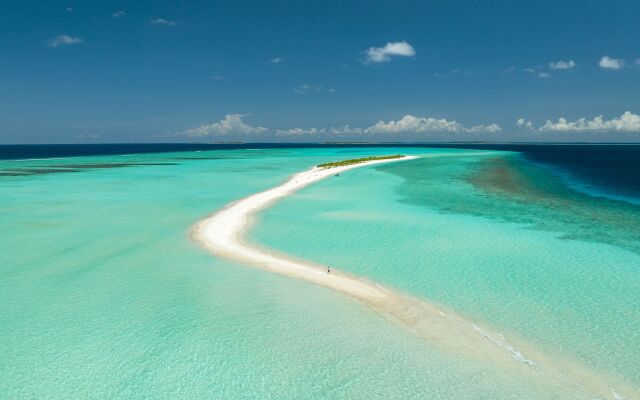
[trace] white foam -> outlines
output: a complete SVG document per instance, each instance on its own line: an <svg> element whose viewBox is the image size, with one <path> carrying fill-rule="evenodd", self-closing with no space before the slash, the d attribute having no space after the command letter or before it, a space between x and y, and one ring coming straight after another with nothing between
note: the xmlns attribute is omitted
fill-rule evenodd
<svg viewBox="0 0 640 400"><path fill-rule="evenodd" d="M507 351L515 360L526 364L527 365L532 366L536 365L534 361L526 358L523 354L512 347L506 340L502 335L498 338L493 336L475 324L472 324L473 329L481 335L499 347Z"/></svg>

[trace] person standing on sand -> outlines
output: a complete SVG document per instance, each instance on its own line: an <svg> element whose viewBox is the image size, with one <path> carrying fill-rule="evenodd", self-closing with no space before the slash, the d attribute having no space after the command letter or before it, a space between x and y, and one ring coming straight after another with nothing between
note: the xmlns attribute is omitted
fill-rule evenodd
<svg viewBox="0 0 640 400"><path fill-rule="evenodd" d="M331 272L331 267L329 266L327 266L327 274L330 274Z"/></svg>

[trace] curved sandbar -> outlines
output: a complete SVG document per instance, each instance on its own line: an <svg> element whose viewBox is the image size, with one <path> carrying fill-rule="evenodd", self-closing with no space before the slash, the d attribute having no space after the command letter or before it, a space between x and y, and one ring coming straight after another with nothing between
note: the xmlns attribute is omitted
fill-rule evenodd
<svg viewBox="0 0 640 400"><path fill-rule="evenodd" d="M640 390L616 376L606 376L596 372L577 361L562 357L550 358L522 341L512 338L508 340L500 333L492 331L469 320L442 306L403 294L362 278L332 269L331 274L327 274L327 267L307 261L297 259L249 244L244 237L257 212L314 182L357 168L391 162L407 161L418 157L410 156L388 159L379 159L332 167L315 167L307 171L296 174L281 185L237 201L197 223L191 233L193 238L216 256L332 289L356 299L378 312L405 327L437 347L466 357L490 362L492 366L503 366L510 375L516 371L526 374L530 382L566 393L571 399L576 395L586 395L606 399L640 398Z"/></svg>

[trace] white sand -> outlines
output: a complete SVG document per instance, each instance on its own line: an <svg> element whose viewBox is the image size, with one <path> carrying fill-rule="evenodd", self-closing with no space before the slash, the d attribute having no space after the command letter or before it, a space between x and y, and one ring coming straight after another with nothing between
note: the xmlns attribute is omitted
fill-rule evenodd
<svg viewBox="0 0 640 400"><path fill-rule="evenodd" d="M512 338L508 340L500 333L492 331L442 306L427 302L398 292L362 278L332 269L328 275L327 267L262 249L246 242L243 237L251 224L255 214L280 199L312 183L352 169L385 163L412 160L414 155L396 159L377 160L333 168L315 168L297 174L281 185L234 202L216 213L200 221L193 227L192 237L216 256L261 269L333 289L358 300L390 319L408 328L414 333L441 349L471 358L490 362L492 367L504 366L508 374L518 371L528 375L537 384L572 394L587 393L606 399L613 398L613 381L618 393L640 394L637 389L616 377L601 375L575 360L565 358L552 360L523 341Z"/></svg>
<svg viewBox="0 0 640 400"><path fill-rule="evenodd" d="M295 175L284 184L263 192L255 194L231 204L224 209L199 223L196 228L196 235L205 246L216 255L238 261L284 275L295 277L331 288L358 298L371 300L380 298L380 289L352 277L337 273L327 274L327 268L315 266L275 255L250 246L242 241L242 236L250 225L251 217L258 211L265 208L277 200L286 196L312 183L355 168L389 162L394 162L411 159L416 157L405 157L401 159L376 160L345 166L329 168L315 168Z"/></svg>

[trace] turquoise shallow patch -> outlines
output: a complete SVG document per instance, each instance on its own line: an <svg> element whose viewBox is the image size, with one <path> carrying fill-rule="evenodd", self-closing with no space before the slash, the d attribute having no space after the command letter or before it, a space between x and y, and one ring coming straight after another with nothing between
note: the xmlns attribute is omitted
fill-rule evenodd
<svg viewBox="0 0 640 400"><path fill-rule="evenodd" d="M188 230L195 221L229 202L280 183L291 174L322 162L380 154L406 153L449 156L434 174L433 186L417 194L410 193L415 186L399 164L356 170L307 188L262 214L251 240L313 260L358 273L415 294L440 301L501 328L520 333L546 349L576 354L598 368L620 372L637 383L637 315L638 255L613 244L563 239L560 234L523 223L445 209L435 199L478 203L483 195L464 181L469 168L459 150L337 148L333 149L241 150L0 162L0 170L74 168L77 172L0 175L0 303L0 398L222 399L241 398L332 399L336 398L541 399L561 395L542 392L481 362L457 359L441 352L359 304L328 290L217 260L189 241ZM82 164L139 164L87 169ZM473 155L479 161L496 155Z"/></svg>
<svg viewBox="0 0 640 400"><path fill-rule="evenodd" d="M575 193L550 176L519 159L516 154L460 151L441 152L419 160L358 170L334 180L319 183L283 201L265 212L253 236L254 240L296 255L359 274L419 296L453 306L458 311L529 340L550 354L572 355L595 369L623 376L637 385L640 381L639 356L640 304L640 255L636 250L640 244L640 207ZM529 181L517 183L527 196L494 189L470 182L477 173L492 173L483 169L488 160L503 159L526 171L518 176ZM531 186L546 194L543 202L537 198ZM604 214L607 220L589 220ZM293 218L300 223L287 224Z"/></svg>

